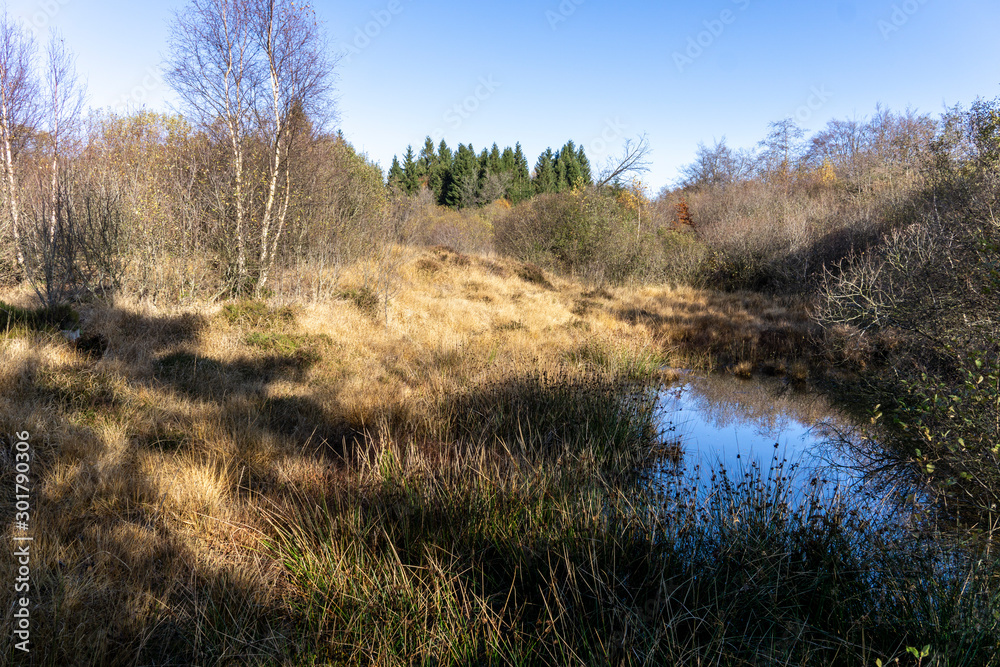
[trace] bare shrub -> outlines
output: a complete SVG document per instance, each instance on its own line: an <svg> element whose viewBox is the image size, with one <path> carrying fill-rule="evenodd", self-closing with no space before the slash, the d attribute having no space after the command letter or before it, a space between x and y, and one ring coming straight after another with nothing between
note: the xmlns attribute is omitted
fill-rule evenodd
<svg viewBox="0 0 1000 667"><path fill-rule="evenodd" d="M612 196L595 189L584 189L555 194L542 195L516 206L497 220L494 229L494 242L499 252L578 276L590 284L620 283L629 278L646 273L650 267L648 258L651 229L642 234L636 217Z"/></svg>
<svg viewBox="0 0 1000 667"><path fill-rule="evenodd" d="M438 246L448 246L460 252L485 254L493 250L492 237L493 221L504 214L511 207L505 199L498 199L483 207L469 207L458 210L437 204L430 190L422 188L416 196L399 195L393 200L392 217L401 231L400 239L412 244L429 247Z"/></svg>
<svg viewBox="0 0 1000 667"><path fill-rule="evenodd" d="M322 128L332 115L332 73L334 64L313 10L308 5L260 0L191 1L185 10L177 14L172 26L170 66L166 77L202 128L217 131L226 147L226 160L231 174L226 187L225 205L218 208L217 215L236 244L236 260L227 270L227 280L235 293L251 289L259 294L268 281L283 240L298 172L295 168L301 154L298 144L312 126Z"/></svg>
<svg viewBox="0 0 1000 667"><path fill-rule="evenodd" d="M658 233L662 253L654 257L657 261L650 271L650 277L667 284L701 287L706 283L705 277L706 263L709 257L709 248L690 232L667 229L660 229Z"/></svg>
<svg viewBox="0 0 1000 667"><path fill-rule="evenodd" d="M46 197L37 209L32 210L25 218L31 223L24 229L21 238L25 273L39 299L46 307L51 308L80 299L87 292L109 297L121 288L128 262L125 250L125 227L119 199L115 194L105 192L91 193L74 193L62 183L56 195L54 210Z"/></svg>
<svg viewBox="0 0 1000 667"><path fill-rule="evenodd" d="M801 129L788 120L771 124L770 134L759 146L760 152L734 151L721 142L710 148L700 145L697 160L683 171L685 178L680 189L661 193L660 206L665 210L683 200L688 206L691 221L700 239L714 251L707 269L710 283L725 289L803 290L816 285L828 269L849 255L878 245L887 232L908 225L915 213L914 201L926 183L926 165L935 123L928 117L909 112L897 115L880 108L870 120L833 122L806 142Z"/></svg>
<svg viewBox="0 0 1000 667"><path fill-rule="evenodd" d="M851 400L872 411L885 464L903 472L909 481L942 501L938 506L953 519L970 520L995 531L995 511L1000 498L1000 386L1000 330L996 296L1000 287L1000 223L996 216L1000 178L1000 103L978 102L968 111L949 112L932 145L925 189L911 203L910 225L886 233L878 245L850 256L825 275L817 318L837 337L845 330L871 341L889 335L899 340L885 356L878 371L844 383Z"/></svg>
<svg viewBox="0 0 1000 667"><path fill-rule="evenodd" d="M384 186L381 170L355 151L340 135L315 137L309 144L307 153L300 158L298 179L302 186L293 201L297 215L285 239L284 258L279 265L283 272L276 279L275 290L287 296L322 301L336 296L341 274L346 266L362 260L381 256L386 247L400 241L400 231L389 216L389 202Z"/></svg>

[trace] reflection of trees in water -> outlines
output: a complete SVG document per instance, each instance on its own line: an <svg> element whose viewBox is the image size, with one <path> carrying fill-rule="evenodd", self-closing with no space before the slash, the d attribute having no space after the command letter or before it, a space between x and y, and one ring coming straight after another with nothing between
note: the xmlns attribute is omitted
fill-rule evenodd
<svg viewBox="0 0 1000 667"><path fill-rule="evenodd" d="M758 378L750 380L729 376L692 376L666 389L661 406L669 427L672 455L663 457L656 471L657 479L673 492L683 487L685 496L700 485L712 489L734 475L738 484L749 473L757 476L759 483L784 488L800 500L811 495L842 503L853 511L863 511L876 522L886 527L908 525L921 519L929 504L912 466L903 465L886 454L869 424L856 422L837 410L820 395L792 389L779 380ZM736 429L741 433L754 433L759 440L756 454L768 451L767 443L775 443L788 434L809 430L806 448L795 454L809 453L808 459L784 460L776 447L773 461L750 461L744 465L739 460L726 459L706 468L686 456L685 440L698 423L722 431ZM754 446L740 437L741 451ZM711 451L715 443L703 441L701 445Z"/></svg>
<svg viewBox="0 0 1000 667"><path fill-rule="evenodd" d="M721 429L737 426L754 429L761 437L775 437L794 424L809 428L825 422L840 422L843 418L819 395L794 391L779 381L758 379L746 380L730 376L710 376L689 379L680 390L687 393L683 400L698 413L701 419L712 426Z"/></svg>

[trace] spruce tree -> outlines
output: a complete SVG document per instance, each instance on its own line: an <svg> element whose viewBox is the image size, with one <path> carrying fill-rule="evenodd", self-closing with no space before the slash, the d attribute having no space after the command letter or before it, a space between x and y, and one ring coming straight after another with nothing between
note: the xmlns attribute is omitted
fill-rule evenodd
<svg viewBox="0 0 1000 667"><path fill-rule="evenodd" d="M513 154L513 179L511 187L510 200L514 204L531 198L535 193L527 160L523 152L522 145L518 142L515 147Z"/></svg>
<svg viewBox="0 0 1000 667"><path fill-rule="evenodd" d="M443 138L438 147L438 170L440 177L440 183L435 193L437 203L441 205L448 205L447 199L450 194L453 181L452 177L453 155L451 150L447 145Z"/></svg>
<svg viewBox="0 0 1000 667"><path fill-rule="evenodd" d="M429 188L432 192L439 193L440 189L440 172L438 168L439 159L435 151L434 143L430 136L427 136L423 147L417 160L418 166L418 171L421 181L421 185Z"/></svg>
<svg viewBox="0 0 1000 667"><path fill-rule="evenodd" d="M561 185L564 190L576 186L578 182L582 180L583 176L582 169L579 163L577 150L574 143L571 139L560 151L560 160L561 168L558 170L562 179Z"/></svg>
<svg viewBox="0 0 1000 667"><path fill-rule="evenodd" d="M408 194L415 194L419 188L419 178L418 167L412 145L407 147L407 149L402 166L404 174L403 181L403 189Z"/></svg>
<svg viewBox="0 0 1000 667"><path fill-rule="evenodd" d="M514 171L516 180L521 182L530 184L531 174L527 160L520 143L518 142L515 147L514 158L515 164Z"/></svg>
<svg viewBox="0 0 1000 667"><path fill-rule="evenodd" d="M450 167L452 162L453 156L451 149L447 146L446 142L443 138L438 145L438 156L441 163Z"/></svg>
<svg viewBox="0 0 1000 667"><path fill-rule="evenodd" d="M494 141L488 158L487 169L487 173L498 174L502 172L501 158L501 154L497 144Z"/></svg>
<svg viewBox="0 0 1000 667"><path fill-rule="evenodd" d="M391 188L403 189L404 171L400 164L397 156L394 156L392 165L388 173L388 186Z"/></svg>
<svg viewBox="0 0 1000 667"><path fill-rule="evenodd" d="M578 148L577 155L577 159L580 165L581 172L585 185L589 186L593 185L593 177L589 161L585 153L584 148L582 145Z"/></svg>
<svg viewBox="0 0 1000 667"><path fill-rule="evenodd" d="M516 163L514 151L509 147L505 147L502 153L499 161L500 165L500 173L506 174L508 179L504 195L507 200L512 202L517 201L518 185L516 182Z"/></svg>
<svg viewBox="0 0 1000 667"><path fill-rule="evenodd" d="M555 156L550 147L540 155L535 167L535 176L534 180L535 190L538 194L550 193L556 191Z"/></svg>
<svg viewBox="0 0 1000 667"><path fill-rule="evenodd" d="M424 145L421 150L418 159L418 163L424 174L430 174L438 159L432 138L427 135Z"/></svg>
<svg viewBox="0 0 1000 667"><path fill-rule="evenodd" d="M516 164L515 153L510 147L506 147L503 151L500 160L500 171L513 174L516 169Z"/></svg>
<svg viewBox="0 0 1000 667"><path fill-rule="evenodd" d="M555 154L554 164L555 178L555 191L560 192L568 189L567 171L568 161L563 155L563 151L561 150Z"/></svg>
<svg viewBox="0 0 1000 667"><path fill-rule="evenodd" d="M451 171L451 181L448 192L445 198L447 205L458 208L475 205L477 200L479 185L479 161L471 144L467 146L460 144L455 155Z"/></svg>
<svg viewBox="0 0 1000 667"><path fill-rule="evenodd" d="M484 148L479 155L478 160L479 171L478 172L478 184L476 196L477 201L479 200L479 196L482 192L486 181L490 172L489 167L490 163L488 151Z"/></svg>

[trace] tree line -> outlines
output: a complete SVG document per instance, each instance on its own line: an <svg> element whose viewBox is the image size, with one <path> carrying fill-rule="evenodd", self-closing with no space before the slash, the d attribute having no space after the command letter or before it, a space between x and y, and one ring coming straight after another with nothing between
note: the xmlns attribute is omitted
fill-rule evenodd
<svg viewBox="0 0 1000 667"><path fill-rule="evenodd" d="M30 27L5 14L0 17L0 282L29 283L48 307L97 293L127 293L155 300L267 294L284 288L280 280L295 280L314 297L331 295L340 268L359 260L383 279L393 245L438 236L492 245L494 215L538 197L574 197L590 189L612 197L623 194L622 177L645 170L648 143L642 137L599 173L593 171L584 149L570 140L558 150L546 149L531 167L521 145L477 151L470 143L453 148L428 138L419 154L410 147L386 174L337 133L332 77L338 60L310 5L284 0L188 0L171 22L164 77L181 99L181 112L167 115L141 110L122 114L82 110L85 86L75 75L72 53L57 35L41 59Z"/></svg>
<svg viewBox="0 0 1000 667"><path fill-rule="evenodd" d="M410 145L401 160L395 155L388 173L388 186L407 195L415 195L426 187L439 205L455 208L467 208L503 199L515 204L541 194L562 192L577 187L593 186L594 182L590 163L582 146L577 147L571 139L557 152L548 147L537 159L534 169L530 171L520 143L501 150L495 142L490 150L484 149L477 155L473 146L462 144L453 152L443 139L436 148L429 135L418 155Z"/></svg>
<svg viewBox="0 0 1000 667"><path fill-rule="evenodd" d="M304 239L341 238L338 249L357 248L359 241L346 242L346 234L374 234L357 220L385 218L384 174L334 133L333 74L337 60L311 6L289 0L189 0L171 23L165 78L181 99L182 114L82 112L84 85L75 75L73 55L57 34L41 56L30 27L5 13L0 16L0 156L3 203L0 221L0 278L9 282L28 281L49 306L96 290L121 289L127 280L142 295L167 289L175 293L262 294L268 290L279 260L299 260L314 253Z"/></svg>

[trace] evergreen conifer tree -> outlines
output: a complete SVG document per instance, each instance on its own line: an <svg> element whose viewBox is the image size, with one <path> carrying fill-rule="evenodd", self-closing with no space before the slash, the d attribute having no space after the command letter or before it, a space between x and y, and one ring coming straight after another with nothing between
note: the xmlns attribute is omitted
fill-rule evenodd
<svg viewBox="0 0 1000 667"><path fill-rule="evenodd" d="M582 177L585 185L593 185L593 177L589 161L585 153L584 148L582 145L578 148L577 155L577 159L579 163Z"/></svg>
<svg viewBox="0 0 1000 667"><path fill-rule="evenodd" d="M564 174L566 188L571 188L577 185L583 178L583 173L582 168L579 162L577 148L571 139L560 151L561 161L565 163Z"/></svg>
<svg viewBox="0 0 1000 667"><path fill-rule="evenodd" d="M486 173L498 174L502 172L501 158L501 154L497 144L494 142L488 157Z"/></svg>
<svg viewBox="0 0 1000 667"><path fill-rule="evenodd" d="M555 156L549 147L540 156L535 167L535 175L534 182L536 193L541 194L555 192L557 184L556 180L555 163Z"/></svg>
<svg viewBox="0 0 1000 667"><path fill-rule="evenodd" d="M518 142L516 145L514 154L515 166L515 178L520 181L529 182L531 177L528 163L523 151L521 144Z"/></svg>
<svg viewBox="0 0 1000 667"><path fill-rule="evenodd" d="M407 149L402 166L404 174L403 179L403 188L406 193L411 195L416 193L419 188L419 178L418 167L412 145L407 147Z"/></svg>
<svg viewBox="0 0 1000 667"><path fill-rule="evenodd" d="M391 188L397 188L403 191L404 171L398 160L398 156L394 156L392 165L388 173L388 186Z"/></svg>
<svg viewBox="0 0 1000 667"><path fill-rule="evenodd" d="M436 201L441 205L447 205L453 181L452 176L453 157L451 149L447 145L443 138L438 147L438 170L440 177L440 183L435 191Z"/></svg>
<svg viewBox="0 0 1000 667"><path fill-rule="evenodd" d="M478 173L477 202L479 195L482 191L486 180L489 174L489 164L490 164L488 151L484 148L478 156L478 164L479 168Z"/></svg>
<svg viewBox="0 0 1000 667"><path fill-rule="evenodd" d="M455 155L451 171L451 181L448 192L445 197L447 205L460 208L476 205L479 187L479 161L471 144L467 146L460 144Z"/></svg>
<svg viewBox="0 0 1000 667"><path fill-rule="evenodd" d="M439 159L435 151L434 143L430 136L427 136L423 147L417 160L418 166L418 172L421 181L421 185L427 187L436 194L440 192L440 180Z"/></svg>
<svg viewBox="0 0 1000 667"><path fill-rule="evenodd" d="M513 174L516 169L516 163L514 151L510 147L506 147L503 151L500 160L500 171Z"/></svg>
<svg viewBox="0 0 1000 667"><path fill-rule="evenodd" d="M417 162L425 174L429 174L436 163L438 159L433 141L430 136L426 136L424 145L421 150Z"/></svg>
<svg viewBox="0 0 1000 667"><path fill-rule="evenodd" d="M513 177L509 197L510 201L515 204L530 198L535 194L534 186L531 180L531 173L527 161L520 143L518 142L515 147L512 158L513 167L512 172Z"/></svg>
<svg viewBox="0 0 1000 667"><path fill-rule="evenodd" d="M567 170L569 160L563 157L563 151L561 150L555 154L554 164L555 178L555 191L560 192L568 189Z"/></svg>
<svg viewBox="0 0 1000 667"><path fill-rule="evenodd" d="M438 145L438 156L441 163L446 165L450 168L452 162L453 156L451 149L447 146L446 142L443 138Z"/></svg>

